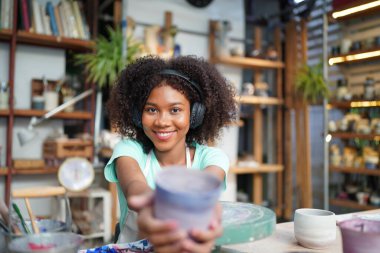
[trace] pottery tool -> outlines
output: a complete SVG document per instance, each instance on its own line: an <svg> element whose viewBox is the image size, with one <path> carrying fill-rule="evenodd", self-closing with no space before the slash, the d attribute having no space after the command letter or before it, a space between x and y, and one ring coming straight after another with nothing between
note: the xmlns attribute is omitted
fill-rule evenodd
<svg viewBox="0 0 380 253"><path fill-rule="evenodd" d="M31 221L32 227L34 231L35 234L39 234L40 232L39 228L36 223L34 214L33 214L30 203L29 198L25 198L25 202L29 216Z"/></svg>
<svg viewBox="0 0 380 253"><path fill-rule="evenodd" d="M2 219L0 219L0 227L7 233L11 232L9 230L9 229Z"/></svg>
<svg viewBox="0 0 380 253"><path fill-rule="evenodd" d="M18 204L13 203L12 206L20 220L22 226L26 234L31 234L31 233L25 222L25 221L17 205Z"/></svg>
<svg viewBox="0 0 380 253"><path fill-rule="evenodd" d="M3 221L0 226L2 226L5 230L5 231L9 233L9 228L11 227L13 233L17 235L21 235L22 234L19 228L15 224L11 224L9 221L9 210L5 203L1 198L0 201L0 216L2 217L2 221ZM5 229L4 227L5 225Z"/></svg>
<svg viewBox="0 0 380 253"><path fill-rule="evenodd" d="M9 223L9 212L8 208L5 203L1 198L0 201L0 215L8 226Z"/></svg>

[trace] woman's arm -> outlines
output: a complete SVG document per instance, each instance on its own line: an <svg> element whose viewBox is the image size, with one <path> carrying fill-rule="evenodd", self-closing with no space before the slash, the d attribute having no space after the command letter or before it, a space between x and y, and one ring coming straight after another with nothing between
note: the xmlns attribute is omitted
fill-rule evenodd
<svg viewBox="0 0 380 253"><path fill-rule="evenodd" d="M205 168L205 171L214 175L220 180L223 182L226 176L226 175L225 171L221 168L217 166L211 165L213 166L207 166L209 167Z"/></svg>
<svg viewBox="0 0 380 253"><path fill-rule="evenodd" d="M150 187L149 187L145 178L136 160L130 157L124 156L117 158L116 162L117 172L117 176L125 197L128 201L131 196L143 194L151 191ZM132 210L134 210L132 206Z"/></svg>

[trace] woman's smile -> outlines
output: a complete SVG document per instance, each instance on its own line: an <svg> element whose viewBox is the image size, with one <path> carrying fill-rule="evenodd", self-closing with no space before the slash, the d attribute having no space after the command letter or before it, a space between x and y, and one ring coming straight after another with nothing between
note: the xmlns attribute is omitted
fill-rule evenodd
<svg viewBox="0 0 380 253"><path fill-rule="evenodd" d="M175 133L175 131L164 131L166 132L158 131L153 131L156 135L159 140L164 141L170 139Z"/></svg>

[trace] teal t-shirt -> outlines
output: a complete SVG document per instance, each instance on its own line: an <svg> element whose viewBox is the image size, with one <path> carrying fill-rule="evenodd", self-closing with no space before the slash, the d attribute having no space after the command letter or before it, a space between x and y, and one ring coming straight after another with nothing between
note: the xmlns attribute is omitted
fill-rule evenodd
<svg viewBox="0 0 380 253"><path fill-rule="evenodd" d="M150 167L144 170L147 160L148 154L143 152L141 144L131 139L122 139L115 147L112 155L105 168L104 173L106 179L110 182L115 182L117 186L120 208L120 227L122 232L128 210L128 205L125 197L118 180L116 170L116 164L115 160L119 157L124 156L130 157L136 160L143 172L149 186L153 189L155 189L155 176L161 169L160 164L152 151ZM203 170L209 166L213 165L222 168L227 176L229 165L229 160L226 154L218 148L202 145L195 143L195 154L191 166L192 169L198 169ZM226 187L226 176L224 182L224 187Z"/></svg>

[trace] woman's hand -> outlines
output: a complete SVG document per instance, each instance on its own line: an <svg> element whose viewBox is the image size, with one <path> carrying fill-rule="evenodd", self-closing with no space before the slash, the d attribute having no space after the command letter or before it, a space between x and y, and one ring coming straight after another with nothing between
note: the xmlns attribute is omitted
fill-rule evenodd
<svg viewBox="0 0 380 253"><path fill-rule="evenodd" d="M182 242L187 237L187 233L183 230L179 230L176 221L163 221L153 218L153 192L149 192L144 194L130 197L128 201L129 205L137 211L138 211L138 219L137 221L139 229L139 236L142 238L146 238L153 244L155 253L165 252L170 253L181 252Z"/></svg>
<svg viewBox="0 0 380 253"><path fill-rule="evenodd" d="M189 238L185 239L182 243L182 249L184 252L199 253L210 253L213 248L215 241L215 239L221 236L223 232L223 229L221 224L222 210L221 206L219 202L215 208L215 212L208 231L193 229L190 233L191 239Z"/></svg>
<svg viewBox="0 0 380 253"><path fill-rule="evenodd" d="M145 193L145 194L129 197L128 204L138 212L138 220L139 234L141 238L147 238L154 247L154 251L157 253L163 252L168 253L181 252L202 253L211 252L214 245L215 239L222 235L223 229L221 225L222 209L219 203L215 206L213 218L207 231L195 229L190 231L190 239L188 234L186 231L178 229L178 224L174 221L163 221L153 218L153 192Z"/></svg>

